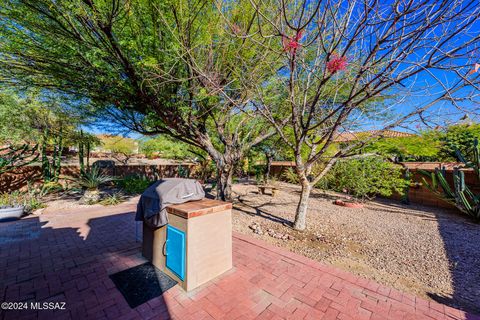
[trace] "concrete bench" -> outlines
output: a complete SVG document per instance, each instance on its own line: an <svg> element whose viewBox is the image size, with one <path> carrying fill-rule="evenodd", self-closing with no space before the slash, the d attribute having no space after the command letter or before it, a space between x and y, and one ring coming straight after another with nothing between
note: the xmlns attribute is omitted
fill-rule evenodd
<svg viewBox="0 0 480 320"><path fill-rule="evenodd" d="M273 186L258 186L259 192L261 194L266 194L266 190L271 190L271 196L273 197L277 194L278 188L277 188Z"/></svg>

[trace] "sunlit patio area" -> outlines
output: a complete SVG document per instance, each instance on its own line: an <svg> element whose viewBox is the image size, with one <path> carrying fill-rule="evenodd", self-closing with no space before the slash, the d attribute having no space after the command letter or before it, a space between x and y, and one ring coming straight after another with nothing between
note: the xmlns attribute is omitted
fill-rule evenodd
<svg viewBox="0 0 480 320"><path fill-rule="evenodd" d="M160 296L132 309L109 277L111 274L147 262L141 255L141 246L133 218L136 202L130 201L117 206L67 209L60 211L46 211L43 215L5 223L0 231L0 293L4 301L41 302L57 303L58 310L28 310L2 311L0 319L68 319L72 318L119 319L348 319L465 319L472 320L480 318L438 303L424 300L309 259L242 234L233 233L233 260L234 268L218 278L192 291L187 293L177 285Z"/></svg>

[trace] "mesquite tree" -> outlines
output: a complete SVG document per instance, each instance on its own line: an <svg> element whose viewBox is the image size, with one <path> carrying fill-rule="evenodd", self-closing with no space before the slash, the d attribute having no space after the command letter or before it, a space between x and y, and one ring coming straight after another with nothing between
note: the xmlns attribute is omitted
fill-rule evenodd
<svg viewBox="0 0 480 320"><path fill-rule="evenodd" d="M80 101L89 101L102 114L133 130L149 135L166 134L205 150L215 162L218 170L218 196L223 199L231 198L231 183L234 166L248 149L273 133L261 118L255 118L250 103L253 85L260 80L262 61L269 61L263 46L273 47L274 39L261 39L255 47L249 38L231 36L258 32L257 13L250 3L215 3L205 0L168 0L164 1L144 0L71 0L65 1L43 0L5 0L0 5L0 31L2 35L0 46L0 82L12 86L35 86L68 94Z"/></svg>
<svg viewBox="0 0 480 320"><path fill-rule="evenodd" d="M274 84L257 86L259 100L256 104L257 109L277 130L283 141L293 152L296 164L296 170L302 189L294 224L294 229L305 230L308 201L312 187L325 175L338 159L355 155L360 147L367 142L377 138L386 130L415 122L429 124L437 119L433 115L452 114L457 111L472 112L477 103L479 77L476 66L480 59L477 49L480 37L478 18L480 11L477 0L431 0L427 1L399 0L386 2L367 0L333 1L263 1L251 0L257 10L260 22L259 27L268 23L274 31L263 30L250 36L258 39L275 37L282 44L283 66L278 73ZM378 129L375 133L358 136L356 140L344 145L335 142L339 134L366 129ZM283 97L283 102L272 100L272 96ZM270 48L271 54L279 54L276 48ZM286 116L290 120L284 125Z"/></svg>

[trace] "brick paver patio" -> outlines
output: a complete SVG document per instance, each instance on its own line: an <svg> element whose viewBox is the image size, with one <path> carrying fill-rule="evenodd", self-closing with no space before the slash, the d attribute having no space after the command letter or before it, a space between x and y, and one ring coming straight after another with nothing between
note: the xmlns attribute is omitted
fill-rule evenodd
<svg viewBox="0 0 480 320"><path fill-rule="evenodd" d="M139 253L140 245L135 239L135 226L133 220L134 203L127 203L115 207L68 210L47 213L38 217L0 224L0 301L66 302L66 310L1 311L0 319L170 319L400 319L465 319L472 320L480 318L434 302L430 302L322 264L243 235L235 234L233 243L234 269L217 279L190 293L186 293L176 286L163 295L132 310L107 275L146 262Z"/></svg>

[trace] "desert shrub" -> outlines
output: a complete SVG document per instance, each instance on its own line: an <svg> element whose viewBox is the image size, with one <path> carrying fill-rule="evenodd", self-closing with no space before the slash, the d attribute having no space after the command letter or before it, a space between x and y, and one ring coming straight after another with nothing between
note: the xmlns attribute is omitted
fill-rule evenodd
<svg viewBox="0 0 480 320"><path fill-rule="evenodd" d="M253 166L255 178L257 184L261 184L265 182L265 175L266 165L255 165Z"/></svg>
<svg viewBox="0 0 480 320"><path fill-rule="evenodd" d="M288 182L291 183L295 183L295 184L299 182L298 176L293 168L287 168L282 175L282 178Z"/></svg>
<svg viewBox="0 0 480 320"><path fill-rule="evenodd" d="M42 184L39 191L39 194L43 196L51 193L55 193L64 191L64 187L58 182L54 181L50 181Z"/></svg>
<svg viewBox="0 0 480 320"><path fill-rule="evenodd" d="M439 154L440 158L440 161L458 161L456 154L458 150L464 157L469 158L473 157L474 148L473 148L475 140L480 138L480 124L460 124L447 127L445 131L438 134L438 138L442 143Z"/></svg>
<svg viewBox="0 0 480 320"><path fill-rule="evenodd" d="M11 193L6 193L0 194L0 206L24 206L26 212L30 212L40 208L46 207L45 206L38 195L31 192L25 192L15 191Z"/></svg>
<svg viewBox="0 0 480 320"><path fill-rule="evenodd" d="M216 166L214 162L215 161L209 161L211 160L207 159L200 162L198 172L197 174L200 179L200 180L205 181L210 180L215 178L216 174Z"/></svg>
<svg viewBox="0 0 480 320"><path fill-rule="evenodd" d="M438 161L442 144L435 132L425 132L418 136L399 137L391 138L384 138L370 142L363 149L364 152L369 153L375 153L375 154L390 158L395 158L399 161L403 162L414 161Z"/></svg>
<svg viewBox="0 0 480 320"><path fill-rule="evenodd" d="M105 206L116 205L122 203L125 199L124 195L120 192L114 192L116 193L108 194L98 203Z"/></svg>
<svg viewBox="0 0 480 320"><path fill-rule="evenodd" d="M150 180L144 176L129 176L122 179L117 180L115 184L125 192L129 194L137 194L142 193L146 190L145 189L149 187L153 181Z"/></svg>
<svg viewBox="0 0 480 320"><path fill-rule="evenodd" d="M394 192L402 193L404 189L408 186L408 181L403 178L402 168L398 165L386 161L380 157L373 156L369 157L338 161L333 167L322 182L328 189L346 193L360 200L370 199L377 195L386 196L390 196Z"/></svg>
<svg viewBox="0 0 480 320"><path fill-rule="evenodd" d="M145 154L149 158L154 158L158 157L166 159L175 159L179 160L192 159L197 157L197 153L203 154L204 152L183 142L165 135L160 135L156 137L146 140L141 141L140 148L141 152Z"/></svg>
<svg viewBox="0 0 480 320"><path fill-rule="evenodd" d="M184 166L180 165L179 165L177 169L178 175L179 177L184 178L188 178L190 175L190 171L189 167Z"/></svg>

